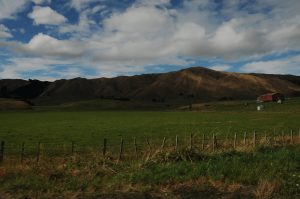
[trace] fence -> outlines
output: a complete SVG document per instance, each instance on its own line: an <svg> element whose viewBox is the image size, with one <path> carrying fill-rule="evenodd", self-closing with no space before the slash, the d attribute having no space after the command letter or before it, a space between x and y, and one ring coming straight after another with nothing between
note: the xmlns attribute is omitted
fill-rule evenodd
<svg viewBox="0 0 300 199"><path fill-rule="evenodd" d="M249 133L245 132L239 136L235 132L232 137L219 138L214 133L209 135L203 134L189 134L188 138L182 139L177 134L173 138L167 137L163 137L160 143L155 139L151 140L148 136L143 139L121 137L118 145L110 145L110 140L104 137L98 147L80 146L75 142L56 144L58 143L38 142L35 144L27 144L24 142L19 145L8 145L5 141L1 141L0 150L0 164L5 162L5 160L10 158L22 163L27 160L38 162L45 157L65 157L84 156L92 153L105 159L107 158L114 159L118 162L128 159L137 159L144 157L145 154L151 155L159 151L173 151L177 152L181 150L196 150L205 153L216 153L231 150L237 150L250 149L262 146L278 146L295 145L300 143L300 129L297 136L292 129L289 134L283 133L279 135L270 134L258 135L256 131Z"/></svg>

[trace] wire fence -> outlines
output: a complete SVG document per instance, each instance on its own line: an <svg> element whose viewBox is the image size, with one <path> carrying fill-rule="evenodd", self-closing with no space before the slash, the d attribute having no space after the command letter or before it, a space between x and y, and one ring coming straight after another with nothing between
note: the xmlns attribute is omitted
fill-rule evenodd
<svg viewBox="0 0 300 199"><path fill-rule="evenodd" d="M276 134L257 134L256 130L251 133L245 132L241 134L234 133L232 136L218 137L216 133L208 134L190 134L186 136L163 137L162 139L157 139L146 137L122 137L118 140L113 140L106 138L100 141L98 145L93 144L89 145L85 143L72 141L73 142L23 142L18 144L1 141L0 146L0 164L4 164L6 160L13 160L16 162L22 163L27 160L38 162L42 159L54 157L62 157L87 156L91 155L100 157L104 159L108 158L115 159L119 161L129 159L138 159L148 155L154 154L158 151L168 151L195 150L207 153L216 153L231 150L251 149L263 146L279 146L296 145L300 143L300 131L297 133L292 130L288 133Z"/></svg>

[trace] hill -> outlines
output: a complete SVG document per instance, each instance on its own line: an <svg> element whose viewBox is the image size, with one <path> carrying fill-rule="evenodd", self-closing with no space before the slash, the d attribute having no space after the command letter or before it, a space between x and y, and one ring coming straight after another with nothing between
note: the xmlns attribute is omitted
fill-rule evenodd
<svg viewBox="0 0 300 199"><path fill-rule="evenodd" d="M300 77L291 75L246 74L216 71L202 67L195 67L173 72L157 74L150 74L131 76L123 76L112 78L102 78L92 79L78 78L67 80L59 80L52 82L44 82L36 80L0 80L0 97L13 98L25 100L38 104L46 105L53 104L60 104L70 102L85 100L101 99L123 101L136 101L148 103L186 104L192 101L194 102L216 100L230 100L255 99L259 95L270 92L280 92L289 97L300 96Z"/></svg>
<svg viewBox="0 0 300 199"><path fill-rule="evenodd" d="M29 104L23 101L11 99L1 99L0 97L0 110L22 110L29 109L32 107Z"/></svg>

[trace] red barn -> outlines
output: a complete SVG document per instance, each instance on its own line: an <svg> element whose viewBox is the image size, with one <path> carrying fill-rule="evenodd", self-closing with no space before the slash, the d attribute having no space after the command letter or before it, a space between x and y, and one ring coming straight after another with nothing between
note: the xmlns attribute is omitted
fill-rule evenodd
<svg viewBox="0 0 300 199"><path fill-rule="evenodd" d="M262 102L276 102L280 100L283 101L284 99L284 95L280 93L270 93L262 95L257 98L257 101Z"/></svg>

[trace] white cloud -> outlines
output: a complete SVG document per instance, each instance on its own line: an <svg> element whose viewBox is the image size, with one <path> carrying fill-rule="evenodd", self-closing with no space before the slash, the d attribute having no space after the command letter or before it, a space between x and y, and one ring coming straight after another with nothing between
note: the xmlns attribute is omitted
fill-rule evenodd
<svg viewBox="0 0 300 199"><path fill-rule="evenodd" d="M5 19L10 19L15 18L17 13L20 12L25 6L27 2L28 4L28 0L0 0L0 20Z"/></svg>
<svg viewBox="0 0 300 199"><path fill-rule="evenodd" d="M35 6L34 7L32 12L28 14L28 17L34 20L34 23L38 25L42 24L47 25L59 25L64 23L68 20L65 17L49 7L45 7Z"/></svg>
<svg viewBox="0 0 300 199"><path fill-rule="evenodd" d="M92 34L91 27L91 26L95 25L95 22L91 19L89 17L90 14L96 12L97 14L97 10L100 8L95 7L94 8L85 10L80 12L79 15L78 24L72 25L74 24L67 24L59 27L58 31L62 34L67 33L72 33L74 38L77 36L79 37L77 38L81 38L90 36Z"/></svg>
<svg viewBox="0 0 300 199"><path fill-rule="evenodd" d="M272 32L269 33L269 37L267 38L271 41L269 42L274 42L274 45L279 48L299 48L300 44L300 23L298 24L284 25L281 27ZM290 45L285 45L288 44Z"/></svg>
<svg viewBox="0 0 300 199"><path fill-rule="evenodd" d="M51 3L51 0L32 0L35 4L40 5L38 4L49 3L47 4Z"/></svg>
<svg viewBox="0 0 300 199"><path fill-rule="evenodd" d="M237 59L244 56L249 56L257 54L263 54L269 51L268 47L269 46L265 44L264 35L255 30L241 27L243 20L238 20L234 19L230 21L223 23L216 31L214 37L210 38L212 53L218 56L231 59Z"/></svg>
<svg viewBox="0 0 300 199"><path fill-rule="evenodd" d="M152 1L146 0L137 0L136 3L136 4L146 6L151 6L162 5L166 5L170 4L170 0L150 0Z"/></svg>
<svg viewBox="0 0 300 199"><path fill-rule="evenodd" d="M42 34L44 33L40 33L36 35L28 42L30 43L26 44L16 43L10 46L17 52L19 52L36 56L46 56L62 58L65 57L77 57L83 54L84 50L84 44L74 41L63 40L59 40L48 35Z"/></svg>
<svg viewBox="0 0 300 199"><path fill-rule="evenodd" d="M227 71L232 68L231 66L227 65L214 65L216 66L211 66L210 68L217 71Z"/></svg>
<svg viewBox="0 0 300 199"><path fill-rule="evenodd" d="M102 0L71 0L71 6L78 10L81 10L87 8L90 3L96 2L100 2L100 3L104 1Z"/></svg>
<svg viewBox="0 0 300 199"><path fill-rule="evenodd" d="M0 24L0 39L11 38L12 36L9 29L5 26L2 24Z"/></svg>
<svg viewBox="0 0 300 199"><path fill-rule="evenodd" d="M32 12L28 16L34 20L35 24L56 25L51 31L56 31L60 34L69 33L70 39L60 40L45 33L36 34L28 43L13 42L1 42L1 46L8 46L20 56L42 57L46 59L67 60L71 63L75 60L84 67L94 68L101 74L117 74L121 72L140 72L154 65L191 65L195 60L204 59L218 59L228 63L228 60L232 62L257 60L264 55L292 50L300 50L300 4L298 0L283 1L279 0L268 0L251 3L241 0L224 1L221 7L216 8L218 1L203 0L199 1L183 1L181 6L177 8L170 8L170 0L137 0L134 4L123 10L108 8L104 0L71 0L69 5L76 9L79 15L78 23L69 23L65 17L48 7L35 6ZM244 72L259 72L276 73L292 71L299 67L299 58L298 61L283 60L255 62L244 65L241 69ZM229 66L220 64L212 67L217 70L230 70ZM109 14L103 18L102 12L109 10ZM8 16L15 15L10 12ZM93 2L93 7L88 5ZM43 0L37 0L37 4Z"/></svg>
<svg viewBox="0 0 300 199"><path fill-rule="evenodd" d="M66 60L49 59L39 58L21 58L15 57L10 59L8 64L5 65L2 71L0 71L0 78L21 78L26 79L30 78L33 79L47 80L52 81L58 78L72 78L80 76L82 73L81 69L77 65L76 63L73 63L72 67L68 67L70 62ZM56 65L65 66L65 68L61 69L53 70L53 67L58 66ZM37 73L37 75L33 75L30 73Z"/></svg>
<svg viewBox="0 0 300 199"><path fill-rule="evenodd" d="M288 59L280 59L268 61L256 61L248 63L242 66L240 69L241 72L253 73L257 73L276 74L287 74L300 75L299 58L299 56L295 56Z"/></svg>

